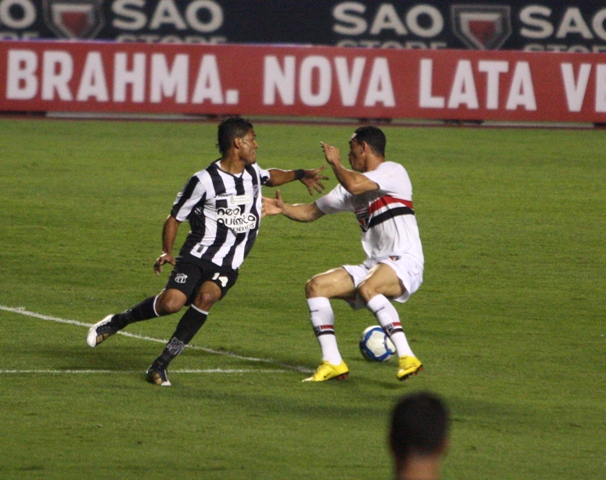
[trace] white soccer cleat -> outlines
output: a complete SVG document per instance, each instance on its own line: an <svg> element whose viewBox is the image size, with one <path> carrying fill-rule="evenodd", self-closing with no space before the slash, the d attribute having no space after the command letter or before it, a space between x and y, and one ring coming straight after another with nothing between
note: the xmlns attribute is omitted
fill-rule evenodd
<svg viewBox="0 0 606 480"><path fill-rule="evenodd" d="M87 337L87 344L92 348L96 347L96 346L104 341L111 336L117 333L118 329L110 323L114 315L110 314L102 320L90 328Z"/></svg>

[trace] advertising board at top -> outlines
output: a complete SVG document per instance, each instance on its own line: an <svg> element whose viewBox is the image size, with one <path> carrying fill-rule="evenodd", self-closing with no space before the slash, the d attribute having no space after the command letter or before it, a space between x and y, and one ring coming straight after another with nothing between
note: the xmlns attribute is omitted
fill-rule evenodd
<svg viewBox="0 0 606 480"><path fill-rule="evenodd" d="M0 0L0 40L47 39L76 39L154 43L200 43L204 44L241 43L268 44L272 43L387 48L551 51L589 53L606 52L606 4L601 0L560 1L552 0L532 1L528 0L440 1L359 1L317 0L311 3L288 0Z"/></svg>
<svg viewBox="0 0 606 480"><path fill-rule="evenodd" d="M241 114L389 119L406 118L428 118L446 120L556 121L606 123L606 56L597 54L461 50L409 50L295 46L155 44L81 41L0 41L0 111L175 113L205 115Z"/></svg>

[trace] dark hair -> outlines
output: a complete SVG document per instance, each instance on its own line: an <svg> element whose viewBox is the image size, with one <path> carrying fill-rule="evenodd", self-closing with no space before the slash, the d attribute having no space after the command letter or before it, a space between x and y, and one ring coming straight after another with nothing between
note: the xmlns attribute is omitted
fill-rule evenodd
<svg viewBox="0 0 606 480"><path fill-rule="evenodd" d="M353 137L357 139L358 143L366 142L374 153L383 157L385 156L386 140L385 134L379 128L372 126L365 126L357 128Z"/></svg>
<svg viewBox="0 0 606 480"><path fill-rule="evenodd" d="M249 130L253 128L252 123L247 119L237 116L233 116L227 118L219 124L217 136L218 140L217 147L222 155L226 153L231 147L235 138L241 138L245 136Z"/></svg>
<svg viewBox="0 0 606 480"><path fill-rule="evenodd" d="M445 446L449 423L449 413L447 407L437 395L424 392L418 392L406 396L400 399L394 408L391 419L390 442L393 453L400 459L405 458L412 453L424 455L439 453Z"/></svg>

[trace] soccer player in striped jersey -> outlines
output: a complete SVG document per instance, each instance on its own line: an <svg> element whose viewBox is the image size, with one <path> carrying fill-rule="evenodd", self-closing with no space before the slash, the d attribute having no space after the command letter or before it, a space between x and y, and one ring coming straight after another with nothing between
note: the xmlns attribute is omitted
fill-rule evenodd
<svg viewBox="0 0 606 480"><path fill-rule="evenodd" d="M212 305L224 297L237 280L239 268L253 246L259 230L262 206L261 186L265 185L274 187L299 179L313 195L314 190L321 192L324 188L322 181L328 178L320 174L325 167L308 170L261 169L256 162L257 141L252 123L240 117L229 117L218 126L218 145L221 157L202 170L194 174L178 194L171 211L164 224L162 234L162 253L153 266L158 275L166 263L174 266L165 288L160 294L150 297L122 313L109 315L89 329L87 344L93 348L129 324L179 312L185 305L189 306L160 356L152 364L146 373L149 382L162 386L171 386L167 373L168 364L185 348L205 322ZM180 223L189 221L191 229L177 257L172 254Z"/></svg>
<svg viewBox="0 0 606 480"><path fill-rule="evenodd" d="M355 309L364 307L371 311L395 345L399 358L397 378L403 381L422 370L422 364L412 351L402 327L398 313L391 301L404 302L421 286L423 274L424 259L420 237L412 202L412 187L408 174L401 164L385 160L386 139L382 130L373 126L365 126L357 129L349 142L349 160L351 171L342 165L338 148L321 142L326 160L332 168L339 183L331 192L312 203L292 205L284 202L278 189L275 198L263 198L263 215L283 215L295 221L306 222L314 221L325 215L346 211L354 213L362 231L362 246L367 258L361 265L346 265L314 276L306 285L306 294L312 325L322 351L322 362L314 374L304 381L321 381L346 378L349 371L339 352L334 329L335 321L330 299L344 299Z"/></svg>

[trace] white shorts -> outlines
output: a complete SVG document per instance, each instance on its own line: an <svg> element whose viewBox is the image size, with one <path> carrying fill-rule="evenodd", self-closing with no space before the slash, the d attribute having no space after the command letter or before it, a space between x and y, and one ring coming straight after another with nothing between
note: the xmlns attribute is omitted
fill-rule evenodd
<svg viewBox="0 0 606 480"><path fill-rule="evenodd" d="M395 301L402 303L406 302L411 294L415 293L420 287L423 281L423 265L418 263L416 259L409 255L402 255L404 256L392 257L371 263L367 263L358 265L344 265L343 268L348 272L352 279L356 288L366 277L371 269L377 264L381 263L389 266L394 270L404 287L404 293L400 296L392 299ZM355 309L365 308L365 302L358 294L354 301L348 301L351 307Z"/></svg>

